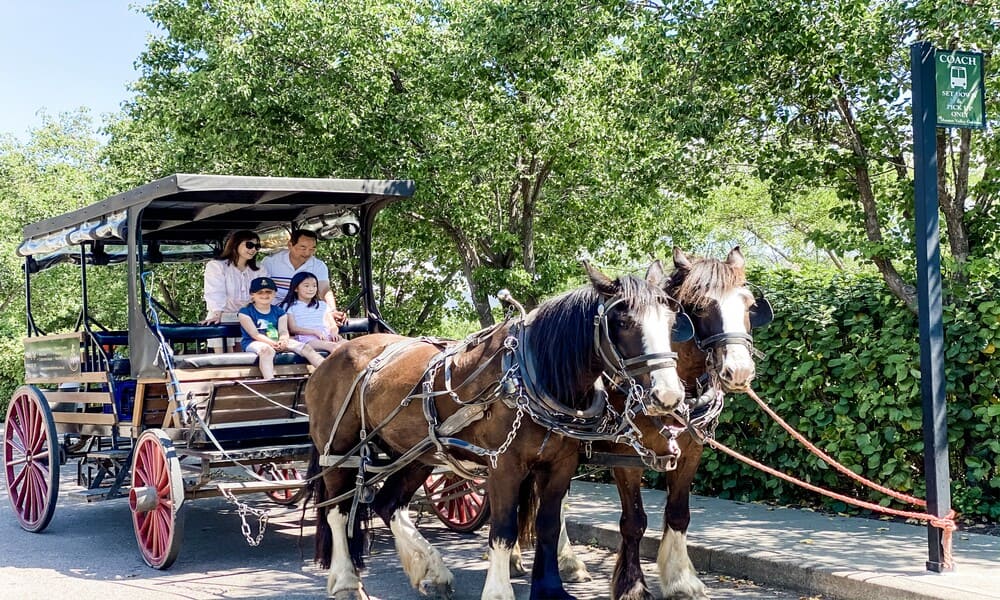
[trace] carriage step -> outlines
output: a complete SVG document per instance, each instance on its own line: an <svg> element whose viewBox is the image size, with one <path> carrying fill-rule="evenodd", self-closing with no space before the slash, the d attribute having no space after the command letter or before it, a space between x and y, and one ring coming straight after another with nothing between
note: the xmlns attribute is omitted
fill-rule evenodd
<svg viewBox="0 0 1000 600"><path fill-rule="evenodd" d="M108 493L111 490L107 488L95 488L91 489L75 490L68 493L68 496L84 499L87 503L105 500Z"/></svg>
<svg viewBox="0 0 1000 600"><path fill-rule="evenodd" d="M87 458L106 459L117 461L122 461L128 458L130 454L130 450L103 450L101 451L87 452Z"/></svg>

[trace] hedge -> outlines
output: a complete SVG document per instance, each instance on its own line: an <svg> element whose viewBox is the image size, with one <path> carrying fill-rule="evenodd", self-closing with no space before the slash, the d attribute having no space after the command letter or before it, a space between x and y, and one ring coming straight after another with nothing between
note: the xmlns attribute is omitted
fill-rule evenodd
<svg viewBox="0 0 1000 600"><path fill-rule="evenodd" d="M780 415L830 455L854 471L898 491L925 498L917 317L888 293L881 279L873 276L813 276L787 272L760 273L755 279L768 291L777 319L767 328L755 332L755 343L762 353L753 387ZM1000 362L995 351L1000 344L1000 303L995 298L996 282L989 282L960 302L949 302L944 312L948 423L953 506L965 516L996 521L1000 516ZM717 440L778 469L846 495L888 505L890 500L878 493L862 489L805 450L743 394L731 395L717 431ZM787 504L823 504L836 511L848 510L844 503L826 499L758 471L709 448L695 485L698 493L743 500L764 500Z"/></svg>

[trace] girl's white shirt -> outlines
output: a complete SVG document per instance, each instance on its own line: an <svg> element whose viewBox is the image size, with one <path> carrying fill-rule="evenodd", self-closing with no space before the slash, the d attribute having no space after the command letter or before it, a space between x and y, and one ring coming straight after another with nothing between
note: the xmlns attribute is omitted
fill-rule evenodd
<svg viewBox="0 0 1000 600"><path fill-rule="evenodd" d="M204 297L208 312L236 312L250 302L249 285L254 278L268 276L267 269L261 266L256 270L247 267L242 270L225 259L216 259L206 263L204 275Z"/></svg>
<svg viewBox="0 0 1000 600"><path fill-rule="evenodd" d="M317 306L309 307L305 302L297 301L286 309L286 313L293 317L296 327L300 329L318 330L323 331L330 335L330 331L327 326L324 319L327 311L327 305L324 301L318 300Z"/></svg>

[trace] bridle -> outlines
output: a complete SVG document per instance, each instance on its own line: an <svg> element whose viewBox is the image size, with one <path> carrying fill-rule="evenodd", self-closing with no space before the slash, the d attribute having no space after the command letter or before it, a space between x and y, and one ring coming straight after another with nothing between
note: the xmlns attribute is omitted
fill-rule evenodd
<svg viewBox="0 0 1000 600"><path fill-rule="evenodd" d="M642 354L633 358L627 359L623 357L611 338L608 322L608 317L612 309L620 303L626 302L624 298L618 297L606 305L602 301L597 308L597 313L594 318L594 346L596 354L601 358L605 373L619 377L629 382L630 386L634 385L634 377L662 368L677 366L678 353L671 351Z"/></svg>

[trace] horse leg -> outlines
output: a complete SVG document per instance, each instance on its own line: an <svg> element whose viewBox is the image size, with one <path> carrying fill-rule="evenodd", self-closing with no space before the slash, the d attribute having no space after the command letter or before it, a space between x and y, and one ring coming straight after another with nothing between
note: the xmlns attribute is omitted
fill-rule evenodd
<svg viewBox="0 0 1000 600"><path fill-rule="evenodd" d="M331 530L332 542L332 554L327 583L327 597L339 600L367 600L369 596L364 592L360 577L351 557L350 543L347 536L348 514L344 512L339 505L329 510L327 516L327 522Z"/></svg>
<svg viewBox="0 0 1000 600"><path fill-rule="evenodd" d="M553 461L548 464L549 470L540 470L535 473L539 504L535 527L537 535L532 572L531 600L544 599L570 600L574 598L564 588L559 573L558 548L562 511L562 501L567 492L576 464L575 460Z"/></svg>
<svg viewBox="0 0 1000 600"><path fill-rule="evenodd" d="M560 530L557 549L558 564L560 576L563 582L576 583L593 580L585 564L575 553L568 537L565 518L566 503L568 498L568 493L560 503Z"/></svg>
<svg viewBox="0 0 1000 600"><path fill-rule="evenodd" d="M509 458L510 454L500 456L497 469L491 469L490 475L487 479L487 493L490 503L489 565L481 600L515 600L510 578L510 570L512 551L518 539L518 497L521 485L527 474L525 466Z"/></svg>
<svg viewBox="0 0 1000 600"><path fill-rule="evenodd" d="M376 496L372 508L379 515L392 531L398 556L412 586L423 595L438 598L449 598L453 590L453 575L445 565L440 554L419 531L410 517L409 502L415 492L431 473L434 467L419 465L409 467L389 477Z"/></svg>
<svg viewBox="0 0 1000 600"><path fill-rule="evenodd" d="M657 563L660 575L661 590L665 598L700 600L708 600L705 586L699 578L687 552L686 535L690 521L690 508L689 504L690 488L699 464L703 448L700 444L690 442L682 451L677 469L667 475L669 488L665 510L663 534L657 556Z"/></svg>
<svg viewBox="0 0 1000 600"><path fill-rule="evenodd" d="M622 540L616 560L611 585L611 599L616 600L653 600L654 596L648 589L640 564L640 544L647 525L647 517L644 510L640 492L642 475L642 469L630 468L614 468L612 471L619 493L622 510L620 521L620 532Z"/></svg>

